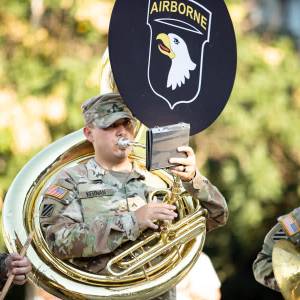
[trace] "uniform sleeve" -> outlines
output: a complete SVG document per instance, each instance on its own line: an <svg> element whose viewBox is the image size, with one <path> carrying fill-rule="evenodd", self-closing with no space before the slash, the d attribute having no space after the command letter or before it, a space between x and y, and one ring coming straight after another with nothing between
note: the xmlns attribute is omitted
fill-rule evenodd
<svg viewBox="0 0 300 300"><path fill-rule="evenodd" d="M50 196L45 192L40 208L40 215L41 225L44 235L49 247L55 255L62 259L67 259L79 257L91 257L111 252L124 242L128 240L134 240L140 235L138 224L135 216L133 212L124 213L119 215L113 215L97 216L88 223L83 221L81 209L76 190L76 185L69 176L57 181L48 188L57 186L67 190L66 194L60 199Z"/></svg>
<svg viewBox="0 0 300 300"><path fill-rule="evenodd" d="M210 183L208 179L201 175L197 169L195 178L189 182L183 182L183 185L187 192L191 194L194 198L199 199L200 203L201 203L202 207L206 208L208 212L207 225L207 231L210 231L226 224L228 217L228 209L226 201L223 196L215 186Z"/></svg>
<svg viewBox="0 0 300 300"><path fill-rule="evenodd" d="M274 245L277 240L284 239L288 239L280 224L278 222L269 232L266 236L264 242L262 249L258 254L253 264L253 270L254 276L257 281L263 285L268 287L279 292L279 288L277 284L276 280L274 276L272 264L272 253Z"/></svg>
<svg viewBox="0 0 300 300"><path fill-rule="evenodd" d="M5 262L6 257L7 259L8 254L6 253L0 253L0 289L2 289L7 279L7 270L8 272Z"/></svg>

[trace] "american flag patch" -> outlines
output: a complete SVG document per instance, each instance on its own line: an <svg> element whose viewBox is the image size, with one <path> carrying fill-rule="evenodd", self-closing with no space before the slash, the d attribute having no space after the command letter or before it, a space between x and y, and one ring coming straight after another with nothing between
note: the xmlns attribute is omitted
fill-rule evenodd
<svg viewBox="0 0 300 300"><path fill-rule="evenodd" d="M300 232L300 229L296 219L295 218L292 213L291 213L284 216L283 216L278 220L282 226L284 230L288 236L292 236L299 232Z"/></svg>
<svg viewBox="0 0 300 300"><path fill-rule="evenodd" d="M68 190L62 187L56 185L52 185L46 190L45 194L46 196L50 196L59 199L63 199L66 194L67 194Z"/></svg>

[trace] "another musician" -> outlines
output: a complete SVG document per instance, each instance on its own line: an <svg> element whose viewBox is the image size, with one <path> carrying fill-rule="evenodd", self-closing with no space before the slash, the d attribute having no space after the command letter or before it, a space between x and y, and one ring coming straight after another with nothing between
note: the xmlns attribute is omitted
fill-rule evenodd
<svg viewBox="0 0 300 300"><path fill-rule="evenodd" d="M290 241L296 245L300 245L300 207L295 209L290 213L286 215L282 216L278 218L278 222L268 233L265 238L262 249L258 254L256 259L253 264L253 270L255 278L258 282L276 291L280 291L274 275L272 263L272 253L274 245L278 240L284 239Z"/></svg>

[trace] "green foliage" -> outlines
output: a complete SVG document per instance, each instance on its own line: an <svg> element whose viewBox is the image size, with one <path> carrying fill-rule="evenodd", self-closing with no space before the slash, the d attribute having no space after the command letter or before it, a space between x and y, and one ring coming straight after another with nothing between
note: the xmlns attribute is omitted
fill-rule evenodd
<svg viewBox="0 0 300 300"><path fill-rule="evenodd" d="M300 67L299 56L288 38L276 36L266 41L254 33L245 34L236 23L238 54L238 65L236 81L230 100L221 116L209 129L195 137L195 142L201 152L198 154L204 162L200 167L203 171L220 189L226 195L230 210L230 219L228 225L221 231L208 236L208 249L215 248L219 249L216 264L224 271L223 276L228 278L240 269L244 268L245 261L255 257L262 245L264 236L276 222L277 217L299 206L299 172L300 158L299 154L300 142L299 134L300 122L300 95L299 91L300 81L299 73ZM251 274L251 265L247 265Z"/></svg>
<svg viewBox="0 0 300 300"><path fill-rule="evenodd" d="M0 5L0 15L2 22L0 29L0 129L0 200L2 200L13 179L24 164L39 150L53 140L80 128L83 124L80 107L83 101L99 92L100 58L106 44L106 34L100 31L88 20L77 19L76 13L79 9L77 1L66 0L62 1L41 1L43 7L36 7L37 19L33 20L33 10L30 1L2 1ZM22 143L17 133L21 131L26 132L30 129L33 133L31 139ZM59 117L49 113L46 107L53 102L54 111L58 110ZM39 132L43 133L44 142L37 145ZM29 128L34 121L38 123ZM50 140L45 137L49 134ZM36 107L34 101L38 102ZM56 101L61 105L57 106Z"/></svg>

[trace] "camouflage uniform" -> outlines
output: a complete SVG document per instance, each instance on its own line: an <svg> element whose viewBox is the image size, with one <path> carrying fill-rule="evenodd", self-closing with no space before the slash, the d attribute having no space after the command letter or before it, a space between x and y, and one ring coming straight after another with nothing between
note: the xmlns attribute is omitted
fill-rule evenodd
<svg viewBox="0 0 300 300"><path fill-rule="evenodd" d="M40 208L40 214L41 226L46 240L53 253L63 260L68 260L73 264L86 271L98 274L106 274L105 268L108 260L121 252L124 247L139 238L140 231L134 211L149 202L149 193L160 187L149 184L155 176L135 161L131 172L126 174L119 172L108 171L104 169L92 158L86 162L64 170L57 175L45 191ZM190 183L184 183L185 189L192 195L200 200L203 207L208 210L207 229L209 231L225 224L228 216L226 201L217 189L204 177L197 172L195 177ZM91 99L83 105L83 111L86 124L95 123L98 128L106 128L120 118L133 118L130 112L122 102L115 101L112 97L120 100L120 96L115 94L104 95L104 100L98 105L99 98L95 97ZM168 293L156 298L160 300L175 299L175 289L171 289Z"/></svg>
<svg viewBox="0 0 300 300"><path fill-rule="evenodd" d="M120 181L98 165L93 158L84 163L65 170L58 174L53 182L45 192L40 208L40 217L42 229L50 249L61 259L70 259L71 263L87 271L100 274L105 273L105 267L108 260L115 255L116 250L123 242L136 240L140 234L134 211L140 207L148 203L148 195L154 188L145 184L145 178L152 175L134 161L133 170L129 175L124 185ZM186 190L201 201L202 206L208 210L207 230L209 231L225 224L228 216L227 206L225 200L218 190L203 176L198 173L191 183L184 183ZM58 186L62 192L57 198L51 191L55 190Z"/></svg>
<svg viewBox="0 0 300 300"><path fill-rule="evenodd" d="M288 216L292 213L278 218L279 222L269 231L265 238L262 250L258 254L253 264L253 270L255 278L259 283L272 289L277 291L281 291L280 290L274 276L272 264L272 254L273 248L276 242L276 241L284 239L289 240L295 244L299 245L299 240L300 234L298 233L290 235L286 230L286 227L284 223L281 222ZM299 208L293 211L300 220L300 213Z"/></svg>
<svg viewBox="0 0 300 300"><path fill-rule="evenodd" d="M41 225L50 248L60 259L72 259L73 263L93 273L100 273L106 265L100 262L104 259L101 255L110 253L126 241L135 241L140 234L134 211L140 207L148 203L148 194L156 188L145 185L145 177L151 174L135 162L133 164L133 170L129 175L125 185L96 163L95 159L90 159L86 163L75 166L63 171L57 175L54 181L46 191L40 209ZM205 178L198 173L192 183L184 183L186 190L201 201L202 206L208 209L207 231L211 230L225 224L228 212L225 200L218 190ZM64 193L57 197L50 192L58 186Z"/></svg>

